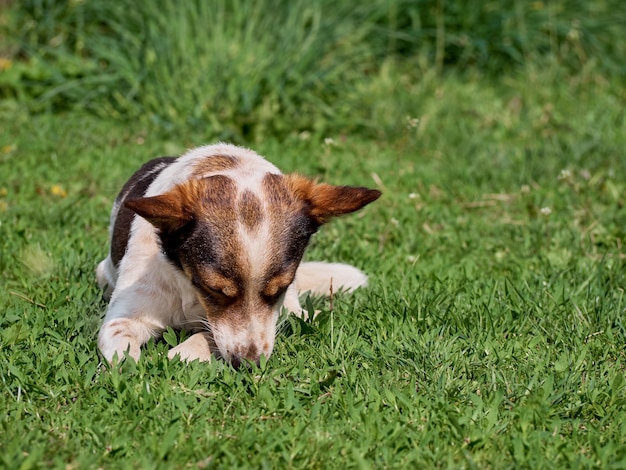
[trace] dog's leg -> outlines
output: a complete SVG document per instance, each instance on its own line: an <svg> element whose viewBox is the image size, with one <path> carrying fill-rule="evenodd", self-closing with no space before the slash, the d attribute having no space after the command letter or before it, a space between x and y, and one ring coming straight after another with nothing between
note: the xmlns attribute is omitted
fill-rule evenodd
<svg viewBox="0 0 626 470"><path fill-rule="evenodd" d="M117 354L117 360L123 359L125 351L131 357L138 361L140 354L140 347L152 338L160 336L169 324L167 320L168 313L174 310L176 306L172 300L156 291L142 291L140 282L126 289L120 289L120 285L114 292L98 336L98 345L101 352L108 361L112 362Z"/></svg>
<svg viewBox="0 0 626 470"><path fill-rule="evenodd" d="M312 262L305 262L300 265L297 271L295 282L288 288L283 305L292 313L305 320L309 317L307 310L301 307L298 296L308 292L314 295L329 296L334 292L351 292L358 288L367 286L368 278L362 271L350 265L338 263ZM313 314L317 315L318 311Z"/></svg>
<svg viewBox="0 0 626 470"><path fill-rule="evenodd" d="M350 265L338 263L310 262L305 262L300 265L296 274L296 285L298 293L310 292L314 295L323 295L328 296L331 292L340 292L338 291L350 292L358 288L367 286L368 277L361 271Z"/></svg>
<svg viewBox="0 0 626 470"><path fill-rule="evenodd" d="M116 270L111 260L110 255L107 258L98 264L96 271L97 282L100 288L104 291L103 295L105 300L109 300L115 287L117 274Z"/></svg>
<svg viewBox="0 0 626 470"><path fill-rule="evenodd" d="M293 282L288 288L285 294L283 305L289 312L297 316L306 320L308 316L307 312L301 307L298 296L298 291L296 286L296 282Z"/></svg>
<svg viewBox="0 0 626 470"><path fill-rule="evenodd" d="M129 356L138 361L141 353L139 348L151 338L159 336L164 330L164 326L154 322L147 321L146 318L138 318L118 317L104 322L100 330L98 338L98 345L100 350L103 355L110 363L114 362L116 356L118 361L123 359L126 352Z"/></svg>
<svg viewBox="0 0 626 470"><path fill-rule="evenodd" d="M210 346L211 338L209 332L201 332L193 335L182 343L169 350L167 358L172 359L177 356L183 361L190 362L197 359L202 362L207 362L211 360L211 351Z"/></svg>

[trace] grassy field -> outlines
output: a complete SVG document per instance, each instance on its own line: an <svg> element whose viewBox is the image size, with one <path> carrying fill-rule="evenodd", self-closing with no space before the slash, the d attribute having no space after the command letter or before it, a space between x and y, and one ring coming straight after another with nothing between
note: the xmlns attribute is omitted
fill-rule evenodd
<svg viewBox="0 0 626 470"><path fill-rule="evenodd" d="M626 468L626 157L626 96L623 73L613 68L609 49L572 67L567 55L532 56L497 73L477 60L446 65L454 40L442 57L393 42L390 37L379 45L349 44L330 62L327 77L299 77L274 96L277 102L251 101L249 122L240 101L226 101L231 114L197 109L191 120L175 124L189 97L181 89L181 108L171 107L155 116L154 81L146 83L146 96L114 95L115 89L95 89L82 71L55 84L37 76L43 59L72 71L68 63L91 66L96 53L72 46L60 63L45 55L24 60L10 44L0 87L0 467L11 468ZM310 323L290 318L268 363L254 370L235 370L221 362L184 364L166 359L167 346L180 340L180 333L170 331L163 341L149 343L139 364L128 361L113 370L103 363L96 349L96 334L106 306L95 284L94 266L106 255L108 213L122 183L144 160L228 137L253 147L285 171L297 171L336 184L355 184L381 188L384 197L359 213L330 223L312 240L307 259L351 262L370 274L370 288L334 300L310 299L321 315ZM357 70L341 89L341 72L333 68L354 47L371 58L369 71ZM370 27L382 28L395 17L370 13ZM406 37L406 21L396 18L397 41ZM237 75L231 92L243 100L242 77ZM29 33L22 44L49 41ZM303 92L302 102L294 102L291 93ZM577 57L589 51L582 41ZM527 57L533 43L520 48ZM225 125L210 124L221 115Z"/></svg>

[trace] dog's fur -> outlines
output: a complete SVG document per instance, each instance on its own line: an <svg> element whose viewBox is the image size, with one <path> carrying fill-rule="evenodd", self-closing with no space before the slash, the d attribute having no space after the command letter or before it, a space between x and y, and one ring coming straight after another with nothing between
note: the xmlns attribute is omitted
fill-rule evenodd
<svg viewBox="0 0 626 470"><path fill-rule="evenodd" d="M281 306L298 315L305 316L298 300L298 293L307 291L327 295L329 288L351 290L367 284L367 276L357 269L345 264L300 263L310 236L330 218L355 211L380 197L380 191L363 188L320 184L297 174L283 175L275 166L250 150L226 144L218 144L194 149L178 158L164 157L147 162L125 185L113 205L110 230L111 244L109 256L97 266L97 280L110 302L98 339L99 351L112 363L127 353L136 360L140 357L140 347L151 338L160 336L167 327L189 330L195 334L169 352L170 358L178 355L185 360L209 360L212 353L237 366L243 362L259 362L261 356L269 357L273 349L277 321Z"/></svg>

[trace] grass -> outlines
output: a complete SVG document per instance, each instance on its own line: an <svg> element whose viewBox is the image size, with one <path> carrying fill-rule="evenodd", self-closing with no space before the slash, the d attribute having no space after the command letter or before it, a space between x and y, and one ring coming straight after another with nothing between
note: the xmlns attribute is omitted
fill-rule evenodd
<svg viewBox="0 0 626 470"><path fill-rule="evenodd" d="M122 83L93 89L84 79L96 56L89 27L103 27L101 41L111 41L107 24L92 23L73 15L82 8L101 8L91 2L20 2L39 22L23 22L22 51L0 63L0 410L0 468L624 468L626 464L625 298L626 274L626 124L623 74L609 65L619 58L620 41L601 41L611 28L593 33L621 3L593 2L594 16L575 2L549 2L550 11L524 12L525 2L512 2L512 9L478 11L475 21L494 20L486 30L455 20L475 18L453 2L436 2L417 14L403 2L387 2L392 10L359 10L330 36L314 35L330 73L310 89L306 59L283 96L288 101L296 90L308 104L297 121L287 107L239 109L241 92L226 96L224 124L210 125L220 114L199 113L196 120L175 122L196 90L189 84L180 88L181 106L156 118L151 114L166 97L154 91L166 67L148 71L157 77L142 84L143 93L123 102L113 99L133 89ZM111 370L97 354L96 336L106 305L96 287L94 268L106 253L109 208L122 184L142 162L159 155L173 155L221 136L246 142L285 171L297 171L335 184L355 184L381 188L383 197L360 213L330 223L314 237L307 258L353 263L370 274L370 288L333 300L310 299L321 315L310 323L290 318L268 362L253 370L235 370L220 362L184 364L166 359L167 346L181 340L179 331L146 346L142 359ZM536 35L519 36L520 63L494 40L480 59L480 39L496 25L504 31L535 31ZM374 31L333 52L332 42L358 23L364 17L362 31ZM341 68L343 57L355 48L367 58L364 68ZM556 26L571 24L572 17L580 18L581 43ZM268 67L251 83L273 83L281 77ZM246 75L234 73L229 87L243 90ZM431 24L445 26L437 54L437 32L428 39ZM260 52L274 44L271 36L257 40ZM423 31L424 48L408 40ZM111 43L110 56L129 54ZM37 57L26 54L33 45L42 45ZM56 57L45 47L56 37ZM546 37L559 47L543 51ZM283 33L295 39L301 25ZM171 21L182 29L183 12Z"/></svg>
<svg viewBox="0 0 626 470"><path fill-rule="evenodd" d="M398 75L396 67L420 82L431 72L476 68L495 76L532 62L544 67L553 60L571 72L586 69L623 75L626 49L620 35L626 12L622 0L559 0L543 1L507 0L473 5L458 1L426 0L379 0L359 3L352 0L284 1L187 1L184 8L175 0L143 3L139 9L134 1L98 2L59 0L26 0L16 3L13 13L0 16L0 26L7 31L7 39L0 40L0 51L8 60L0 77L0 98L16 99L35 112L83 109L107 118L148 122L170 132L191 129L210 130L214 138L242 141L258 141L305 131L320 136L338 131L396 139L402 125L381 126L372 114L381 103L398 102L387 99L388 93L404 92L401 102L413 109L419 105L393 80L386 95L379 92L381 81Z"/></svg>
<svg viewBox="0 0 626 470"><path fill-rule="evenodd" d="M0 366L2 386L1 464L10 468L127 466L132 467L406 467L621 467L626 463L624 354L625 272L624 229L624 112L619 97L608 83L583 88L574 81L535 91L529 74L496 85L451 77L439 83L438 94L425 102L419 122L407 122L405 137L389 143L337 137L325 143L295 137L286 141L267 140L256 148L286 170L296 170L337 183L380 185L385 197L359 215L333 222L317 235L308 258L348 261L371 273L371 287L350 297L337 297L330 312L328 302L315 300L323 315L309 324L292 318L268 363L253 371L236 371L221 363L187 365L167 360L165 342L150 343L141 362L109 370L96 353L95 336L105 305L95 286L93 268L106 252L108 208L119 187L135 166L154 155L178 153L187 145L204 142L204 135L189 133L173 143L140 126L130 127L75 114L30 116L23 114L2 123L0 171L2 184L1 265L3 279Z"/></svg>

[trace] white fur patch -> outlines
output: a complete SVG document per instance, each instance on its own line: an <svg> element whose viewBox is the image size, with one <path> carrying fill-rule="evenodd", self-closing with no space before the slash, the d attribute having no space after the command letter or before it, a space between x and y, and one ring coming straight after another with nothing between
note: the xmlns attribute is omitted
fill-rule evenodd
<svg viewBox="0 0 626 470"><path fill-rule="evenodd" d="M338 263L310 262L304 262L299 267L296 276L296 284L298 292L310 292L316 295L329 295L331 291L335 293L339 291L350 292L358 288L367 286L368 282L367 276L360 270L350 265Z"/></svg>

